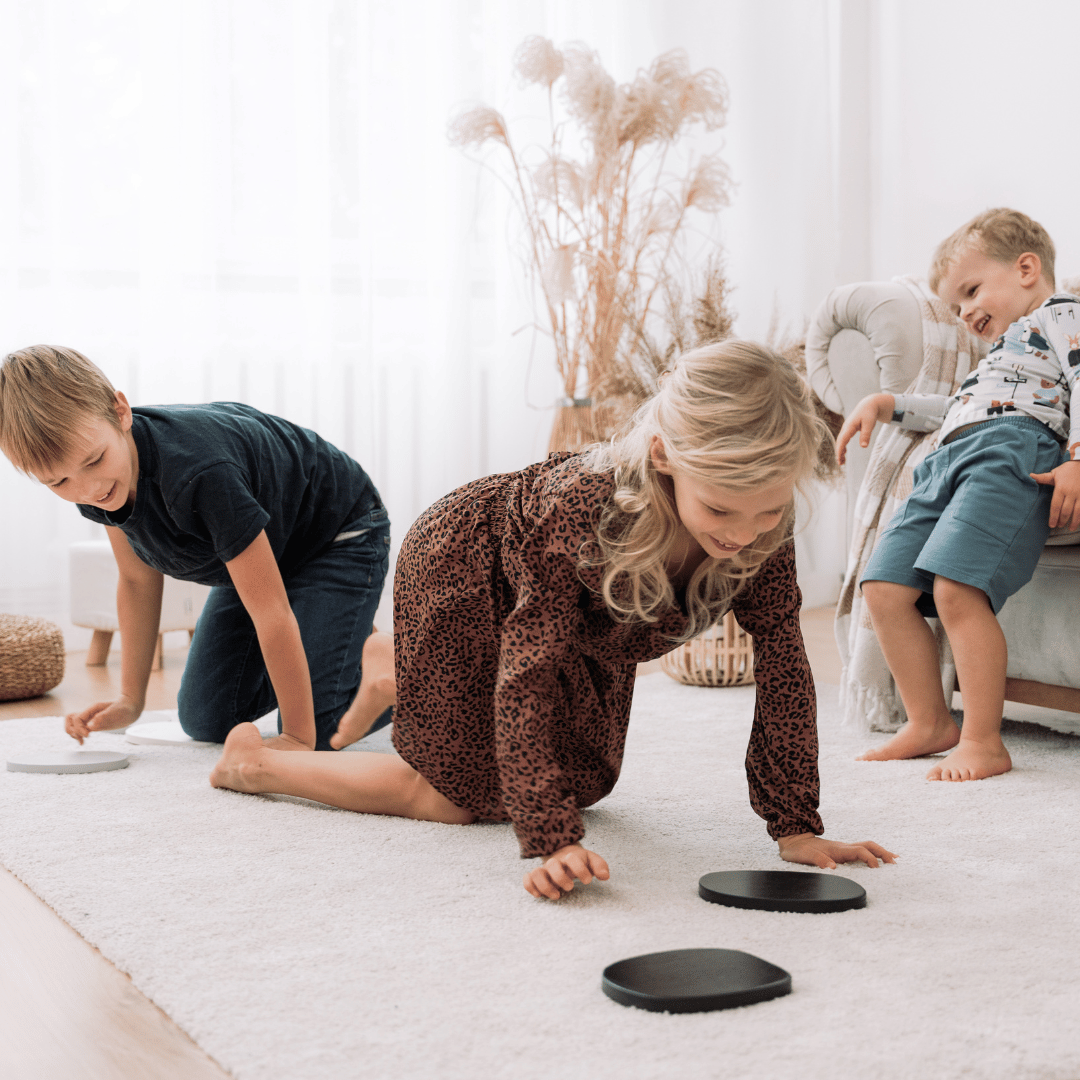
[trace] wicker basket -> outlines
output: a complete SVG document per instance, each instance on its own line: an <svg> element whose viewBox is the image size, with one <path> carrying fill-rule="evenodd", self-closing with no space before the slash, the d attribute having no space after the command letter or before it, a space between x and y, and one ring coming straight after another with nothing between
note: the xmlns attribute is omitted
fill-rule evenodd
<svg viewBox="0 0 1080 1080"><path fill-rule="evenodd" d="M722 619L702 634L681 645L661 658L661 669L675 679L686 684L713 687L747 685L754 682L753 654L752 638L737 623L733 614L728 611Z"/></svg>
<svg viewBox="0 0 1080 1080"><path fill-rule="evenodd" d="M46 693L62 681L65 668L65 654L62 632L58 626L43 619L17 615L0 614L0 702L35 697Z"/></svg>

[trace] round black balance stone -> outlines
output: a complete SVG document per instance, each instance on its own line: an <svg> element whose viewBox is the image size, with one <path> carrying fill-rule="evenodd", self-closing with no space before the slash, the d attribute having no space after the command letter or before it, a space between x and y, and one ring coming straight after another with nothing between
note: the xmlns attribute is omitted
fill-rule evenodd
<svg viewBox="0 0 1080 1080"><path fill-rule="evenodd" d="M866 891L855 882L841 876L790 871L752 871L717 871L704 875L699 882L699 895L707 901L728 906L763 910L808 913L827 913L859 908L866 906Z"/></svg>
<svg viewBox="0 0 1080 1080"><path fill-rule="evenodd" d="M791 976L787 971L741 950L694 948L653 953L622 960L608 966L603 972L602 989L607 996L620 1004L658 1012L684 1013L709 1011L744 1006L791 993Z"/></svg>

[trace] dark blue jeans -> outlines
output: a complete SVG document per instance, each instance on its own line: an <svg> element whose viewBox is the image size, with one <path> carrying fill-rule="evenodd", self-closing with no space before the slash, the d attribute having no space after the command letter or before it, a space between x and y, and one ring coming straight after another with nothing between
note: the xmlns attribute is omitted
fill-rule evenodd
<svg viewBox="0 0 1080 1080"><path fill-rule="evenodd" d="M285 580L286 591L300 630L310 672L317 737L316 749L327 750L340 718L354 699L360 683L362 650L378 606L389 563L389 523L386 509L382 505L343 527L342 533L363 531L362 535L337 541ZM179 718L184 731L194 739L222 743L230 730L239 723L253 721L273 710L278 703L262 657L254 625L234 588L217 585L211 591L194 632L178 696Z"/></svg>

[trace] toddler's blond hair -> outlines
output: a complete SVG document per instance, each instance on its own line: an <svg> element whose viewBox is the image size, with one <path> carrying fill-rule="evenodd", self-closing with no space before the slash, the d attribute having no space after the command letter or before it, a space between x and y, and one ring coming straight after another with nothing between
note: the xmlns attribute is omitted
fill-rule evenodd
<svg viewBox="0 0 1080 1080"><path fill-rule="evenodd" d="M993 208L985 211L972 219L941 242L933 255L929 276L930 287L936 294L943 279L961 254L971 246L976 246L989 258L1010 265L1022 254L1029 252L1039 256L1043 276L1051 288L1055 288L1055 247L1048 233L1040 224L1021 212L1006 208Z"/></svg>
<svg viewBox="0 0 1080 1080"><path fill-rule="evenodd" d="M87 422L103 418L119 430L115 389L98 367L76 350L59 346L35 345L8 354L0 364L0 450L19 469L28 473L48 472L68 456Z"/></svg>

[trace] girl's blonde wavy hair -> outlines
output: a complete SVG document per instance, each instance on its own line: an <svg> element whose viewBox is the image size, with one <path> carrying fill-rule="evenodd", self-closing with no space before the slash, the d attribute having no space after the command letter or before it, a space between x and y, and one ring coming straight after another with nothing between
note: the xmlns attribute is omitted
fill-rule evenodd
<svg viewBox="0 0 1080 1080"><path fill-rule="evenodd" d="M658 622L660 612L676 602L666 565L680 531L671 477L656 470L650 450L654 436L660 437L669 467L697 482L743 492L793 480L798 490L814 473L822 442L831 443L831 434L815 412L807 386L789 361L763 345L730 339L686 352L661 382L658 392L638 409L624 434L588 451L588 465L597 471L615 471L616 488L599 519L596 538L600 553L582 552L589 564L603 566L602 595L609 610L620 621ZM706 558L692 575L685 594L690 624L678 640L687 640L708 628L729 608L732 599L770 556L793 537L794 501L776 526L729 559Z"/></svg>

